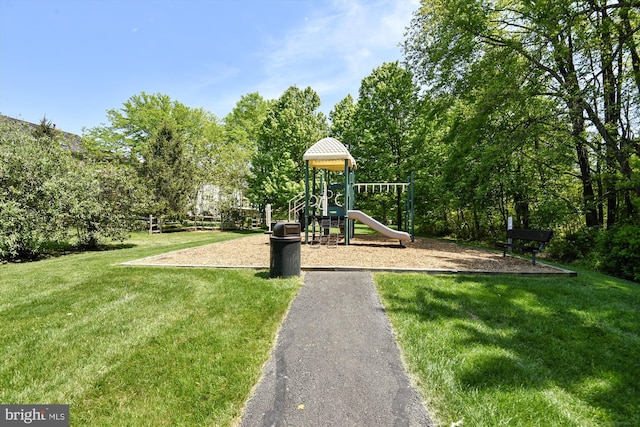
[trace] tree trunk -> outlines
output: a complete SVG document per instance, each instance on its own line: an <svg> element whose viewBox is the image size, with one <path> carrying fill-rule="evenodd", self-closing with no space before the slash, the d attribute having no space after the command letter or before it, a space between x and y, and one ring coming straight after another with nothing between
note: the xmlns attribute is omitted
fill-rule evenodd
<svg viewBox="0 0 640 427"><path fill-rule="evenodd" d="M597 213L595 197L592 180L589 155L584 138L585 126L585 120L583 116L583 111L585 107L585 103L582 97L572 57L573 53L573 48L570 35L566 46L561 40L557 40L556 53L556 62L561 75L564 80L563 83L567 92L567 97L565 100L568 107L571 124L571 135L576 152L582 186L582 192L583 206L585 218L585 226L590 227L599 225L599 219Z"/></svg>
<svg viewBox="0 0 640 427"><path fill-rule="evenodd" d="M607 201L607 229L614 226L618 218L618 205L616 164L618 156L618 147L616 142L619 138L617 125L620 114L620 105L618 95L618 83L614 69L614 58L611 34L613 25L606 8L601 8L600 13L600 21L599 26L600 32L601 67L603 87L604 125L609 136L605 139L606 146L605 155L605 171L606 175L603 183Z"/></svg>
<svg viewBox="0 0 640 427"><path fill-rule="evenodd" d="M583 207L585 215L585 225L588 227L593 227L601 224L600 223L597 213L595 195L592 183L588 151L582 142L576 144L577 156L581 174ZM577 137L578 140L581 137Z"/></svg>

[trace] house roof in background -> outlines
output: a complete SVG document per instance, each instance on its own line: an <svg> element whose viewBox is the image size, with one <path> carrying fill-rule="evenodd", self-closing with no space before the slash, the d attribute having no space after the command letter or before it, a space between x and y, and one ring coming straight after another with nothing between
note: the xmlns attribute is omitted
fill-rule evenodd
<svg viewBox="0 0 640 427"><path fill-rule="evenodd" d="M71 133L63 131L57 129L56 124L54 124L53 127L62 137L61 145L65 148L70 150L74 153L79 153L83 151L81 144L81 136ZM40 125L34 123L11 117L3 115L0 115L0 120L4 121L8 121L20 124L34 128Z"/></svg>

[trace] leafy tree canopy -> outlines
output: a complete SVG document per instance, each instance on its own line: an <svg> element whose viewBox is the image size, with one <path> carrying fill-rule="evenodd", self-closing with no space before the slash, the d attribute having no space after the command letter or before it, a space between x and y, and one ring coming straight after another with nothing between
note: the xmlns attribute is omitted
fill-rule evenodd
<svg viewBox="0 0 640 427"><path fill-rule="evenodd" d="M224 119L225 146L220 150L218 155L225 157L216 163L227 165L220 173L225 178L221 180L233 189L245 188L246 180L250 172L250 163L257 150L260 133L270 105L269 101L265 100L257 93L251 93L243 96L230 113Z"/></svg>
<svg viewBox="0 0 640 427"><path fill-rule="evenodd" d="M251 158L250 197L256 203L263 206L267 203L274 203L274 208L286 208L285 202L304 189L304 171L302 159L304 152L313 144L328 134L327 120L324 114L317 111L320 105L320 97L309 87L303 90L293 85L270 105L258 137L256 154Z"/></svg>

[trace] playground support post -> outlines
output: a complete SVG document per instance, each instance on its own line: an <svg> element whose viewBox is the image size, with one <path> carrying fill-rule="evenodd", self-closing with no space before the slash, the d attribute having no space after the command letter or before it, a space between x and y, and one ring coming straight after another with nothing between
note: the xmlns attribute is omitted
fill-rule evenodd
<svg viewBox="0 0 640 427"><path fill-rule="evenodd" d="M345 159L344 164L345 165L344 172L345 179L344 194L344 217L345 225L344 223L345 235L345 245L348 246L350 242L351 232L351 228L352 224L349 220L348 212L350 208L351 204L351 195L349 191L350 182L350 172L349 163L347 159Z"/></svg>
<svg viewBox="0 0 640 427"><path fill-rule="evenodd" d="M405 195L404 230L411 234L411 241L414 242L415 238L415 213L414 202L415 198L414 183L414 172L412 171L410 176L408 180L407 188L407 192Z"/></svg>
<svg viewBox="0 0 640 427"><path fill-rule="evenodd" d="M410 232L411 236L411 242L414 242L415 236L415 208L414 201L415 197L414 174L413 170L410 175L410 183L409 188L410 204L411 228Z"/></svg>
<svg viewBox="0 0 640 427"><path fill-rule="evenodd" d="M415 206L414 202L415 196L415 189L414 176L412 171L412 242L415 238Z"/></svg>
<svg viewBox="0 0 640 427"><path fill-rule="evenodd" d="M305 163L305 209L304 213L305 229L305 244L308 244L308 235L309 215L309 211L310 205L309 201L310 197L309 190L309 162L308 159Z"/></svg>

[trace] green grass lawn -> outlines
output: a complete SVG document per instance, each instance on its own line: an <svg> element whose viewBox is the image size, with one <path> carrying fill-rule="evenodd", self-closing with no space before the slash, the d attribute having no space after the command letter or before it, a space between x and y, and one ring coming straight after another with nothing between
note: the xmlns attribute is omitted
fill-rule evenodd
<svg viewBox="0 0 640 427"><path fill-rule="evenodd" d="M67 255L32 263L0 265L0 403L69 403L72 425L136 426L159 425L230 425L237 421L243 405L259 376L287 308L301 285L300 279L268 280L268 273L255 271L121 266L121 262L236 237L243 234L202 232L153 235L138 234L113 250ZM511 276L435 276L412 274L375 274L377 286L398 336L404 357L430 411L443 427L464 419L463 426L640 426L640 285L581 270L578 277L542 278Z"/></svg>
<svg viewBox="0 0 640 427"><path fill-rule="evenodd" d="M376 280L381 297L398 335L405 359L429 408L443 427L463 419L463 426L640 426L640 285L581 270L576 278L540 278L509 276L441 276L378 274Z"/></svg>
<svg viewBox="0 0 640 427"><path fill-rule="evenodd" d="M257 381L287 307L301 285L300 279L268 280L268 273L249 270L224 270L120 266L121 262L183 248L241 236L233 233L177 233L150 236L138 234L117 250L68 255L32 263L0 265L0 403L70 403L71 425L140 425L229 425L237 418L251 389Z"/></svg>

